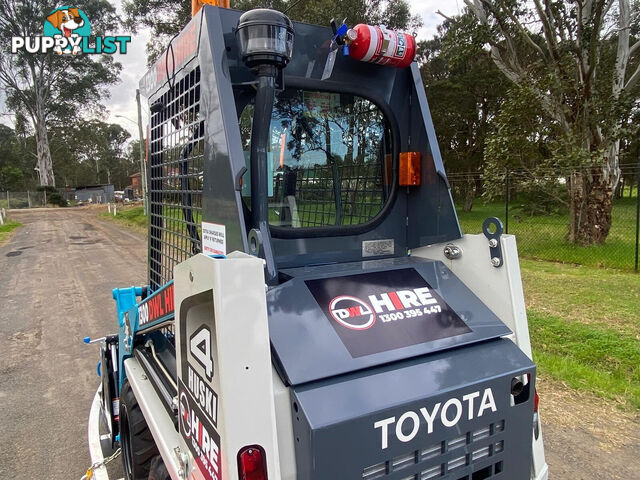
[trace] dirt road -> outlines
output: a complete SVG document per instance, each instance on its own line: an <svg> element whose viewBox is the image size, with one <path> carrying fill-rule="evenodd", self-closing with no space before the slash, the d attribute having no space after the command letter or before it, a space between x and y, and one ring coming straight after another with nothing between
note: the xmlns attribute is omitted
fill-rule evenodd
<svg viewBox="0 0 640 480"><path fill-rule="evenodd" d="M140 285L145 282L146 256L146 239L98 219L95 209L45 209L11 213L12 217L24 224L0 250L0 409L0 479L79 479L90 464L87 442L87 422L91 401L98 384L96 369L98 347L83 345L82 338L87 336L95 337L114 332L116 325L115 307L110 292L116 286Z"/></svg>
<svg viewBox="0 0 640 480"><path fill-rule="evenodd" d="M95 372L97 347L83 345L83 336L99 336L115 330L115 308L110 293L113 287L145 284L146 258L146 241L143 237L97 218L95 209L51 209L11 213L14 218L24 224L5 246L0 247L0 410L0 479L80 479L89 464L86 429L90 404L98 382ZM637 479L640 454L640 422L637 414L623 415L616 406L597 398L582 395L542 380L540 388L546 450L551 480ZM118 458L109 469L112 480L123 476Z"/></svg>

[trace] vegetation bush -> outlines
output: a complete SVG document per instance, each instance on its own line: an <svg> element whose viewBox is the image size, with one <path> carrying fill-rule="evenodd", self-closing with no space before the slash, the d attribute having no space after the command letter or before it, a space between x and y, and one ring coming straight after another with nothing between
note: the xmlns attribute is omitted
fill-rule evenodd
<svg viewBox="0 0 640 480"><path fill-rule="evenodd" d="M62 207L67 207L68 203L62 194L60 194L56 188L51 186L40 186L36 188L38 192L46 192L46 196L47 204L56 205Z"/></svg>

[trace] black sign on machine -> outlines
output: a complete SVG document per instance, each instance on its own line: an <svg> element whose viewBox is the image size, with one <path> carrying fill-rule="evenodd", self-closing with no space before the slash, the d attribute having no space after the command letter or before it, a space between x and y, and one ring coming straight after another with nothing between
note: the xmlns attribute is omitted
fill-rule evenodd
<svg viewBox="0 0 640 480"><path fill-rule="evenodd" d="M212 352L212 337L210 328L206 325L199 325L189 337L186 347L181 350L181 376L178 380L179 410L179 431L194 457L200 472L205 480L222 480L221 467L222 463L221 438L217 429L218 395L213 389L212 381L214 377L214 364ZM180 322L180 329L181 338L187 338L187 327L186 322Z"/></svg>
<svg viewBox="0 0 640 480"><path fill-rule="evenodd" d="M208 417L199 406L197 401L193 398L185 384L179 379L179 397L180 433L190 449L201 472L206 480L222 480L221 465L220 436L211 423Z"/></svg>
<svg viewBox="0 0 640 480"><path fill-rule="evenodd" d="M304 281L347 349L354 358L459 335L472 331L414 268L353 275L341 277Z"/></svg>

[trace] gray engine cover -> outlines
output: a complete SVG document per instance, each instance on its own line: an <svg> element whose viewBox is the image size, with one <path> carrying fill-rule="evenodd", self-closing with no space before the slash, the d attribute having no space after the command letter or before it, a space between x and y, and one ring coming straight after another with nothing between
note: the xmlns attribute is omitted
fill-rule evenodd
<svg viewBox="0 0 640 480"><path fill-rule="evenodd" d="M443 263L415 258L404 257L343 264L287 269L282 272L292 278L267 292L270 337L277 368L286 384L297 385L413 357L503 336L511 333L504 323L465 286ZM385 317L390 311L386 306L377 313L375 324L370 328L354 330L340 324L329 312L330 301L342 296L358 297L369 308L373 307L369 295L374 294L379 297L408 291L421 286L427 289L442 312L394 321L385 322ZM396 312L412 310L411 306ZM346 303L345 307L357 305ZM430 307L427 302L422 308Z"/></svg>
<svg viewBox="0 0 640 480"><path fill-rule="evenodd" d="M498 339L330 379L292 387L294 435L296 440L297 471L299 480L358 479L374 479L393 480L442 478L458 480L494 478L530 479L531 443L532 428L535 367L516 345L505 339ZM530 381L515 405L511 393L512 377L529 374ZM433 418L431 432L426 417Z"/></svg>

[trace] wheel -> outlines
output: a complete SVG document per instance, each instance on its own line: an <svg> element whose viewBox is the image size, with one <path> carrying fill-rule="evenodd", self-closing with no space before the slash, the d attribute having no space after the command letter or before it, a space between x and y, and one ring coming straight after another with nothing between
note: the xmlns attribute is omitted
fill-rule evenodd
<svg viewBox="0 0 640 480"><path fill-rule="evenodd" d="M171 480L170 475L162 459L162 457L158 455L152 459L151 464L148 480Z"/></svg>
<svg viewBox="0 0 640 480"><path fill-rule="evenodd" d="M128 381L124 380L120 396L120 438L125 476L126 480L148 480L153 458L159 454L152 435L147 425L146 421Z"/></svg>

